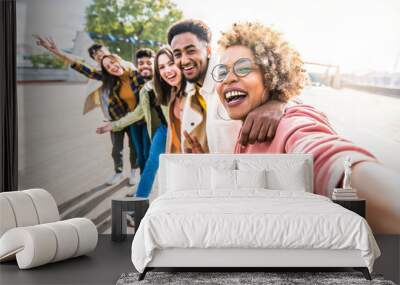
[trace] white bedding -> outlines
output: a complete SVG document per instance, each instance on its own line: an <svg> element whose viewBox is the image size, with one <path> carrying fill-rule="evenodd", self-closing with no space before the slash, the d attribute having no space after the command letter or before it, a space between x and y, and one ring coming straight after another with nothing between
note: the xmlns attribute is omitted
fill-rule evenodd
<svg viewBox="0 0 400 285"><path fill-rule="evenodd" d="M372 272L373 262L381 254L366 220L354 213L332 202L326 197L305 192L293 191L274 191L262 189L249 189L238 191L223 191L208 193L195 191L169 192L157 198L151 205L140 225L134 238L132 246L132 261L136 269L141 273L152 258L155 249L175 248L269 248L280 249L284 248L295 249L359 249L367 267Z"/></svg>

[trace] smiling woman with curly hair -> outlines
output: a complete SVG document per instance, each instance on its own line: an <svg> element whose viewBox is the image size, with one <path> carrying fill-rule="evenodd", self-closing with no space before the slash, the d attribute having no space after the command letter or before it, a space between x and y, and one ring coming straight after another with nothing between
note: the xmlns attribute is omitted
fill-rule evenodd
<svg viewBox="0 0 400 285"><path fill-rule="evenodd" d="M234 24L231 30L223 34L218 43L224 51L229 47L234 46L246 46L251 50L254 56L255 62L260 68L263 76L264 84L268 85L269 89L269 98L286 102L290 99L299 94L300 90L303 88L306 76L303 67L303 63L298 52L293 49L289 45L283 38L281 34L259 23L252 23Z"/></svg>
<svg viewBox="0 0 400 285"><path fill-rule="evenodd" d="M343 163L349 157L351 158L353 175L352 186L357 188L359 196L368 199L368 213L374 213L369 217L369 221L374 229L378 231L384 230L379 222L384 214L390 222L385 225L385 232L399 232L396 223L400 225L400 205L395 205L387 199L376 199L376 194L377 189L386 193L387 197L393 196L400 197L400 193L395 185L400 181L391 171L384 168L377 162L373 155L366 150L341 137L334 131L325 115L311 106L299 104L287 108L278 125L275 136L272 141L243 146L237 140L235 153L311 153L314 158L314 193L329 196L335 187L341 187L343 178ZM230 30L223 34L219 42L221 54L220 63L214 67L212 74L219 97L231 118L244 121L251 111L271 99L276 99L286 102L301 92L306 76L299 54L284 40L281 34L259 23L235 23ZM385 211L389 207L392 211Z"/></svg>

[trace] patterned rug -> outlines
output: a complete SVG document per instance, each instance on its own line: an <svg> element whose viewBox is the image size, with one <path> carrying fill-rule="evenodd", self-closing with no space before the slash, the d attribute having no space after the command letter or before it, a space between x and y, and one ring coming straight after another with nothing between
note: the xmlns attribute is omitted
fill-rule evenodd
<svg viewBox="0 0 400 285"><path fill-rule="evenodd" d="M232 285L260 284L277 285L318 284L330 285L363 284L396 285L392 281L384 280L381 275L372 275L373 281L366 280L361 272L148 272L144 280L138 281L139 273L134 273L122 274L115 285L153 284L162 285L166 284L177 285L195 284Z"/></svg>

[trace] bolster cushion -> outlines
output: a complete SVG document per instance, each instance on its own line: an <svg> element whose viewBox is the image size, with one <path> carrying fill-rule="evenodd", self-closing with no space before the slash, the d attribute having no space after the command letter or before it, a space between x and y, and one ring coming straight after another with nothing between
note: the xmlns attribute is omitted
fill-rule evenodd
<svg viewBox="0 0 400 285"><path fill-rule="evenodd" d="M98 239L98 233L95 225L89 219L83 218L75 218L73 219L32 226L14 228L7 231L0 239L0 261L4 261L16 258L18 265L20 269L27 269L77 256L83 255L95 249Z"/></svg>
<svg viewBox="0 0 400 285"><path fill-rule="evenodd" d="M50 193L43 189L29 189L31 190L6 192L0 193L0 237L9 230L16 227L25 227L40 224L58 221L59 219L59 214L56 202Z"/></svg>

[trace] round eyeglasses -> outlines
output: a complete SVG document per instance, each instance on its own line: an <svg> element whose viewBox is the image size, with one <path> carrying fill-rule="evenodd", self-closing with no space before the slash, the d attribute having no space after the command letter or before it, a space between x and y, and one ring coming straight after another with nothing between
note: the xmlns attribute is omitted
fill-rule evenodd
<svg viewBox="0 0 400 285"><path fill-rule="evenodd" d="M250 59L246 58L240 58L233 64L232 69L233 73L237 76L239 77L243 77L247 75L255 69L259 68L258 67L257 65L253 63ZM230 69L227 65L223 64L219 64L214 67L212 71L212 76L215 82L221 82L225 80L228 75Z"/></svg>

